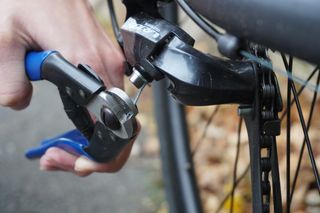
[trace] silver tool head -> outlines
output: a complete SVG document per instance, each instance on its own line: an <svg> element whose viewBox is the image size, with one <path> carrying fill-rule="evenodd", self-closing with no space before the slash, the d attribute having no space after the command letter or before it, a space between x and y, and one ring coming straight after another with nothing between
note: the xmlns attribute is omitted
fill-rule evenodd
<svg viewBox="0 0 320 213"><path fill-rule="evenodd" d="M101 92L94 98L88 103L87 108L89 112L95 115L96 119L103 124L108 128L117 136L124 139L132 138L136 133L137 129L137 125L135 117L138 113L138 110L136 106L129 96L122 90L118 88L112 88L108 90Z"/></svg>

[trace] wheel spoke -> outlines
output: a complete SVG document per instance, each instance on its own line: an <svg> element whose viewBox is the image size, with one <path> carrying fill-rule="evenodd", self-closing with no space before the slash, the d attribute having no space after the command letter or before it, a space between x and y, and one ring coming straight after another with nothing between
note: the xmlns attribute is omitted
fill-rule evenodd
<svg viewBox="0 0 320 213"><path fill-rule="evenodd" d="M287 113L286 132L286 195L287 195L286 199L287 205L286 212L289 213L291 204L290 203L290 184L291 180L290 175L290 155L291 135L291 89L292 81L289 77L288 79L287 86ZM281 54L285 67L287 71L291 76L292 74L293 58L291 55L289 58L289 65L286 58L284 54Z"/></svg>
<svg viewBox="0 0 320 213"><path fill-rule="evenodd" d="M267 68L271 69L276 73L285 77L289 78L295 82L301 85L305 85L305 87L313 91L317 89L315 85L296 76L292 75L291 75L286 71L284 71L275 67L273 67L270 61L266 60L263 59L253 55L245 51L241 51L240 53L246 58L250 59L258 63ZM319 93L319 90L318 91Z"/></svg>
<svg viewBox="0 0 320 213"><path fill-rule="evenodd" d="M238 127L237 143L236 154L234 166L233 175L233 184L231 192L231 200L230 213L234 212L233 211L234 203L234 196L236 187L237 173L238 164L240 151L241 134L242 126L242 120L243 120L240 116Z"/></svg>
<svg viewBox="0 0 320 213"><path fill-rule="evenodd" d="M197 141L195 145L194 149L191 154L192 154L193 157L199 148L201 144L201 143L206 136L208 128L210 124L218 112L220 107L221 106L217 105L212 112L205 126L201 136Z"/></svg>
<svg viewBox="0 0 320 213"><path fill-rule="evenodd" d="M319 174L313 152L312 147L305 122L301 107L301 105L297 95L296 87L295 86L293 82L291 85L291 86L294 97L300 120L304 134L305 140L307 146L308 152L312 167L314 175L316 180L318 191L320 194L320 181Z"/></svg>
<svg viewBox="0 0 320 213"><path fill-rule="evenodd" d="M235 183L236 186L243 180L249 171L250 167L250 163L249 163L246 168L243 172L237 179ZM231 195L232 193L232 189L224 198L217 209L216 213L220 212L223 207Z"/></svg>
<svg viewBox="0 0 320 213"><path fill-rule="evenodd" d="M306 142L305 137L304 139L300 149L299 158L296 170L295 171L294 180L293 178L292 188L290 196L290 201L292 201L293 196L295 189L296 184L300 169L303 155L304 155L304 151ZM311 124L314 110L317 98L318 93L317 90L316 90L313 95L312 102L310 108L310 110L307 125L307 131L309 131ZM316 85L319 86L320 80L320 74L319 72L317 79Z"/></svg>
<svg viewBox="0 0 320 213"><path fill-rule="evenodd" d="M320 66L316 66L315 68L308 77L307 80L308 81L310 81L312 77L313 77L316 72L320 70L319 67ZM299 89L298 94L298 96L300 96L302 92L303 92L306 87L306 85L301 85L303 86ZM280 119L283 120L287 113L287 109L286 108L282 114ZM294 103L294 100L292 98L290 105L291 107Z"/></svg>

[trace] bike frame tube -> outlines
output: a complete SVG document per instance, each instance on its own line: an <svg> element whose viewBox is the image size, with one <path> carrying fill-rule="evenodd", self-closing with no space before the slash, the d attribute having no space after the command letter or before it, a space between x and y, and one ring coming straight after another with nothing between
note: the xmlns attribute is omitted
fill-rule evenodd
<svg viewBox="0 0 320 213"><path fill-rule="evenodd" d="M288 53L317 64L320 62L320 41L319 37L320 33L320 11L319 13L320 4L320 0L253 0L188 0L188 2L193 9L217 25L225 29L230 33L244 39L250 40L266 46L273 49Z"/></svg>

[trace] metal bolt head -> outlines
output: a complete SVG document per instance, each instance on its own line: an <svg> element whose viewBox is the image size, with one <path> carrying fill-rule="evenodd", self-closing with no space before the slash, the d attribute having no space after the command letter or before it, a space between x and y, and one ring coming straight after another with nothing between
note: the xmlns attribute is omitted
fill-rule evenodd
<svg viewBox="0 0 320 213"><path fill-rule="evenodd" d="M242 116L247 116L252 114L253 110L252 107L246 106L240 106L238 109L238 115L244 117Z"/></svg>
<svg viewBox="0 0 320 213"><path fill-rule="evenodd" d="M101 118L106 127L112 130L117 130L121 128L121 126L120 122L113 112L109 109L109 108L105 107L101 109Z"/></svg>
<svg viewBox="0 0 320 213"><path fill-rule="evenodd" d="M131 82L139 89L148 82L147 81L143 76L142 76L138 70L134 69L133 68L133 73L131 75L129 79L130 81Z"/></svg>

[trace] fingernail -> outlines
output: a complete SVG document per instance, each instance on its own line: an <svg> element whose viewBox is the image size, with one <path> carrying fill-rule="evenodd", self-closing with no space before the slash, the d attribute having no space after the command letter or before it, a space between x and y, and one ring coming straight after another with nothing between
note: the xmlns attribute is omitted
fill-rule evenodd
<svg viewBox="0 0 320 213"><path fill-rule="evenodd" d="M76 160L74 170L78 172L90 172L94 169L95 165L95 163L84 157L81 157Z"/></svg>

